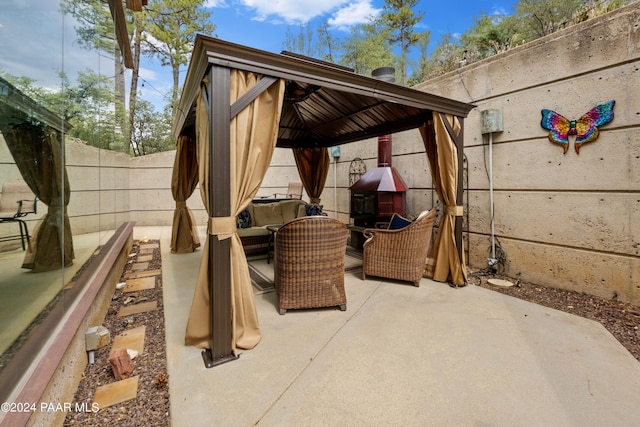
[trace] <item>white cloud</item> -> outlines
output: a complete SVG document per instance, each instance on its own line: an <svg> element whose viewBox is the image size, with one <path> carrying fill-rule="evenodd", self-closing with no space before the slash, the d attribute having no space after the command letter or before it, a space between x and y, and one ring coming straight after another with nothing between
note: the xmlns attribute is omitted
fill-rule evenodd
<svg viewBox="0 0 640 427"><path fill-rule="evenodd" d="M361 0L347 5L338 10L328 22L330 25L339 29L347 30L351 26L360 24L368 21L370 17L379 15L382 9L377 9L373 7L370 0Z"/></svg>
<svg viewBox="0 0 640 427"><path fill-rule="evenodd" d="M158 74L156 71L149 68L140 66L139 69L139 74L140 78L147 80L153 81L158 79Z"/></svg>
<svg viewBox="0 0 640 427"><path fill-rule="evenodd" d="M271 17L280 18L291 23L305 23L314 18L329 12L349 2L346 0L240 0L243 5L256 10L257 15L255 20L264 21Z"/></svg>
<svg viewBox="0 0 640 427"><path fill-rule="evenodd" d="M229 6L225 0L206 0L203 5L204 8L224 8L229 7Z"/></svg>
<svg viewBox="0 0 640 427"><path fill-rule="evenodd" d="M496 16L507 16L508 14L507 10L503 7L501 6L495 6L491 15Z"/></svg>

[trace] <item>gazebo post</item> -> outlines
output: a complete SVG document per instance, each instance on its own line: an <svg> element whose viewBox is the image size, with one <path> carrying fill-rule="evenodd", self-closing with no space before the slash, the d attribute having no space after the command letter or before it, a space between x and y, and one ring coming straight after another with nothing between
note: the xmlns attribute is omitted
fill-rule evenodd
<svg viewBox="0 0 640 427"><path fill-rule="evenodd" d="M210 137L209 164L209 211L211 217L230 217L230 68L214 65L209 68L209 80L207 93L209 109L209 133ZM238 358L233 354L232 341L233 337L232 322L230 239L219 240L216 236L209 236L209 265L207 278L210 298L210 348L202 351L202 356L207 369Z"/></svg>
<svg viewBox="0 0 640 427"><path fill-rule="evenodd" d="M458 171L456 205L459 206L463 206L464 178L464 117L458 117L460 125L460 131L458 136L454 139L457 149L458 167ZM456 216L455 225L455 239L458 256L461 266L463 266L463 216ZM463 275L464 278L467 275Z"/></svg>

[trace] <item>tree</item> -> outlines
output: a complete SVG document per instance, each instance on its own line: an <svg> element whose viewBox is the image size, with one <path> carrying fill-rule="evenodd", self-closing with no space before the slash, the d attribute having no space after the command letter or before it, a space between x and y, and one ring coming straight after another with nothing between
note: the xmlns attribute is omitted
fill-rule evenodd
<svg viewBox="0 0 640 427"><path fill-rule="evenodd" d="M296 33L292 30L291 26L288 26L285 34L285 39L283 43L283 50L319 59L318 53L315 45L316 43L313 38L314 32L309 22L305 24L299 24Z"/></svg>
<svg viewBox="0 0 640 427"><path fill-rule="evenodd" d="M63 13L71 14L80 24L75 29L78 36L78 44L85 49L103 51L114 54L114 88L116 95L114 100L115 118L121 131L127 128L127 122L125 118L125 80L124 76L125 68L121 56L120 50L115 38L115 28L109 7L106 2L98 0L63 0L61 7Z"/></svg>
<svg viewBox="0 0 640 427"><path fill-rule="evenodd" d="M547 35L566 27L571 22L578 11L583 7L584 0L521 0L517 3L516 10L516 14L521 21L527 35L530 40Z"/></svg>
<svg viewBox="0 0 640 427"><path fill-rule="evenodd" d="M498 15L488 16L483 14L479 17L474 18L475 25L468 29L460 38L461 43L468 52L467 59L471 62L483 59L508 50L515 46L524 42L520 22L517 18L512 16Z"/></svg>
<svg viewBox="0 0 640 427"><path fill-rule="evenodd" d="M418 66L416 67L414 72L407 82L408 86L413 86L425 80L427 76L429 67L428 52L428 46L430 42L430 33L427 33L419 42L420 54L418 60Z"/></svg>
<svg viewBox="0 0 640 427"><path fill-rule="evenodd" d="M433 78L458 68L463 65L466 57L465 48L459 43L455 42L455 39L452 34L446 34L441 39L434 50L429 57L428 66L426 74L427 78Z"/></svg>
<svg viewBox="0 0 640 427"><path fill-rule="evenodd" d="M133 67L130 87L129 108L129 120L127 130L127 140L129 145L134 153L137 151L133 149L133 133L136 125L135 121L136 117L137 100L138 92L139 70L140 60L142 48L143 37L143 33L146 21L143 15L139 12L133 12L134 17L133 22L134 31L133 32L133 48L132 57Z"/></svg>
<svg viewBox="0 0 640 427"><path fill-rule="evenodd" d="M18 77L0 71L2 77L32 99L47 109L57 114L72 126L66 130L68 135L80 139L89 145L105 149L112 149L113 145L121 142L114 139L115 133L115 113L113 109L114 95L110 79L104 76L96 74L93 70L88 69L78 72L77 86L71 85L66 74L60 73L61 86L56 90L49 90L37 85L35 80L24 77Z"/></svg>
<svg viewBox="0 0 640 427"><path fill-rule="evenodd" d="M148 3L148 16L150 23L144 36L147 51L158 58L163 66L170 66L172 70L173 84L171 102L172 110L177 105L179 93L180 75L180 67L188 64L196 33L213 34L215 26L208 21L210 14L203 6L205 0L155 0Z"/></svg>
<svg viewBox="0 0 640 427"><path fill-rule="evenodd" d="M150 102L143 100L137 100L138 104L135 109L136 113L135 121L135 127L132 133L132 150L135 156L140 156L169 150L175 148L175 144L171 134L170 124L171 122L170 108L166 108L162 114L158 113Z"/></svg>
<svg viewBox="0 0 640 427"><path fill-rule="evenodd" d="M283 50L296 53L328 62L335 63L336 57L338 50L337 48L338 42L330 33L330 26L325 18L315 29L311 23L301 24L298 27L297 32L294 32L290 26L288 26L283 43ZM313 37L317 34L317 38Z"/></svg>
<svg viewBox="0 0 640 427"><path fill-rule="evenodd" d="M319 37L319 43L321 55L320 59L330 62L335 63L339 54L339 41L332 35L330 31L331 27L327 19L323 19L317 30Z"/></svg>
<svg viewBox="0 0 640 427"><path fill-rule="evenodd" d="M370 76L372 71L378 67L387 66L396 66L397 58L393 53L390 45L388 41L389 37L388 31L384 28L379 28L373 23L367 23L351 27L350 35L343 41L341 48L342 54L339 64L352 68L358 74Z"/></svg>
<svg viewBox="0 0 640 427"><path fill-rule="evenodd" d="M407 76L407 55L410 48L418 43L423 38L428 36L429 32L419 33L414 32L415 25L422 20L424 13L422 12L416 14L413 10L421 0L385 0L385 5L379 19L380 24L388 29L389 43L400 46L400 64L401 84L406 86Z"/></svg>

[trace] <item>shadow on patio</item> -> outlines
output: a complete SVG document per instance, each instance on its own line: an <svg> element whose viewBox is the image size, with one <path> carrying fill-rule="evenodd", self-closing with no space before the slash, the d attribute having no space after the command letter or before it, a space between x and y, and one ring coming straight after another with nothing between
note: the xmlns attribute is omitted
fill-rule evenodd
<svg viewBox="0 0 640 427"><path fill-rule="evenodd" d="M284 316L278 315L275 292L256 293L256 301L263 341L254 349L243 353L238 360L206 370L199 349L184 346L184 333L202 252L178 255L169 253L170 227L136 227L134 238L147 237L161 239L168 366L171 401L171 423L175 425L453 425L636 425L640 418L640 363L598 323L470 285L460 290L424 278L419 288L404 283L374 279L362 281L358 272L346 272L347 312L331 309L290 311Z"/></svg>

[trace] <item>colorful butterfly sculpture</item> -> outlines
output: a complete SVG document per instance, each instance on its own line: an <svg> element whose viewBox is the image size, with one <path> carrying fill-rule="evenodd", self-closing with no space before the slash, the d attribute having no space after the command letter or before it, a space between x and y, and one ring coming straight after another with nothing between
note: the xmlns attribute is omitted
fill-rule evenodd
<svg viewBox="0 0 640 427"><path fill-rule="evenodd" d="M612 121L614 116L613 108L616 101L612 100L606 103L596 106L577 120L569 120L552 110L544 109L541 111L542 115L541 127L550 131L548 137L551 142L561 145L566 153L569 147L568 135L576 135L574 146L576 153L579 154L579 149L583 144L594 141L598 138L599 132L598 127L606 124Z"/></svg>

